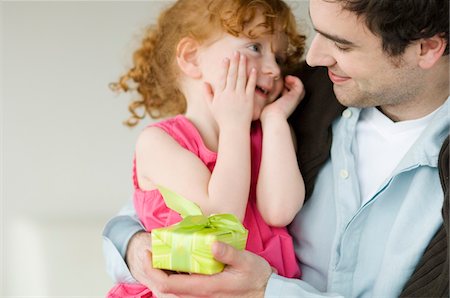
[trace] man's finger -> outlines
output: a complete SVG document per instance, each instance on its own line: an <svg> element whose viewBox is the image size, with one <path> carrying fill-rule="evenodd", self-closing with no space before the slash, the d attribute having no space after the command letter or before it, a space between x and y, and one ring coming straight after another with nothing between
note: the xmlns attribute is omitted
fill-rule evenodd
<svg viewBox="0 0 450 298"><path fill-rule="evenodd" d="M161 293L169 293L180 296L185 297L191 296L198 297L211 297L211 293L218 289L222 290L223 285L220 280L216 280L215 275L208 275L194 274L190 275L180 274L174 274L169 276L164 282L158 285L158 289L159 289Z"/></svg>
<svg viewBox="0 0 450 298"><path fill-rule="evenodd" d="M242 257L242 251L239 251L233 247L224 243L219 242L215 242L212 246L212 251L213 255L216 260L228 265L230 265L234 267L239 267L240 261Z"/></svg>

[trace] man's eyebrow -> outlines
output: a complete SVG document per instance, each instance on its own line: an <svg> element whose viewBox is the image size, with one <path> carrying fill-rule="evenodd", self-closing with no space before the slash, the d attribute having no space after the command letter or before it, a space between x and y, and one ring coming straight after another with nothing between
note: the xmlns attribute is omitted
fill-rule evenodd
<svg viewBox="0 0 450 298"><path fill-rule="evenodd" d="M351 46L357 46L352 42L350 41L339 37L334 35L328 34L319 30L315 28L314 29L315 31L323 36L328 39L336 42L340 44Z"/></svg>

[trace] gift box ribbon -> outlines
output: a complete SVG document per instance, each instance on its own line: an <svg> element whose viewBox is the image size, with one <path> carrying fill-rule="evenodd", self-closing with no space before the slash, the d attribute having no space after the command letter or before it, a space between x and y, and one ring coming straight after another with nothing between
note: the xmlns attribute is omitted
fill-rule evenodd
<svg viewBox="0 0 450 298"><path fill-rule="evenodd" d="M177 227L193 231L200 230L204 228L208 228L225 229L231 232L239 232L243 233L247 231L237 217L232 214L215 214L208 217L203 215L201 209L196 204L191 201L164 187L159 185L158 189L162 195L167 206L171 209L179 213L183 219L182 221L177 224Z"/></svg>

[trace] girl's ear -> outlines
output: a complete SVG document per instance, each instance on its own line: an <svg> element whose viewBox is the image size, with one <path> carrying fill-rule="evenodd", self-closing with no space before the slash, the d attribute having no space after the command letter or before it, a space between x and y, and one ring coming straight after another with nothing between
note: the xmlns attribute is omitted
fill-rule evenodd
<svg viewBox="0 0 450 298"><path fill-rule="evenodd" d="M194 39L190 37L185 37L180 40L177 46L176 53L176 57L177 63L181 71L186 75L192 78L197 79L201 77L202 73L200 68L198 64L198 57L199 43Z"/></svg>
<svg viewBox="0 0 450 298"><path fill-rule="evenodd" d="M446 38L437 34L429 38L425 38L420 41L421 51L420 49L419 65L424 69L428 69L432 67L439 59L443 54L446 48L447 44Z"/></svg>

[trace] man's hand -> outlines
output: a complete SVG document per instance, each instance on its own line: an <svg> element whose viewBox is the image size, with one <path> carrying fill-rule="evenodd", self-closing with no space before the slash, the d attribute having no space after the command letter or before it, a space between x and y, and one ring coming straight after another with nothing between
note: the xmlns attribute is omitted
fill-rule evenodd
<svg viewBox="0 0 450 298"><path fill-rule="evenodd" d="M190 275L182 274L174 274L159 278L152 277L153 284L156 286L158 292L165 294L174 294L181 297L263 297L268 280L272 272L270 265L261 257L247 251L239 251L228 245L217 242L213 244L212 250L215 259L227 264L223 272L212 275L204 275L194 274Z"/></svg>
<svg viewBox="0 0 450 298"><path fill-rule="evenodd" d="M159 293L157 285L162 283L166 279L167 279L170 274L158 269L153 269L152 265L151 242L151 234L146 232L139 232L132 236L129 242L126 254L126 262L133 277L140 283L148 288L159 298L167 298L178 297L174 295Z"/></svg>
<svg viewBox="0 0 450 298"><path fill-rule="evenodd" d="M126 256L126 260L133 277L142 284L151 289L153 293L160 297L263 297L268 280L272 272L270 265L261 257L247 251L239 251L228 245L218 242L213 244L212 250L214 258L223 263L227 264L223 272L214 275L186 274L173 274L157 269L152 269L151 240L151 233L139 232L132 237L129 243Z"/></svg>
<svg viewBox="0 0 450 298"><path fill-rule="evenodd" d="M126 253L125 260L128 266L131 273L135 279L139 281L147 275L148 266L149 264L151 269L151 258L149 258L149 252L151 252L151 234L146 232L139 232L132 236L129 242Z"/></svg>

